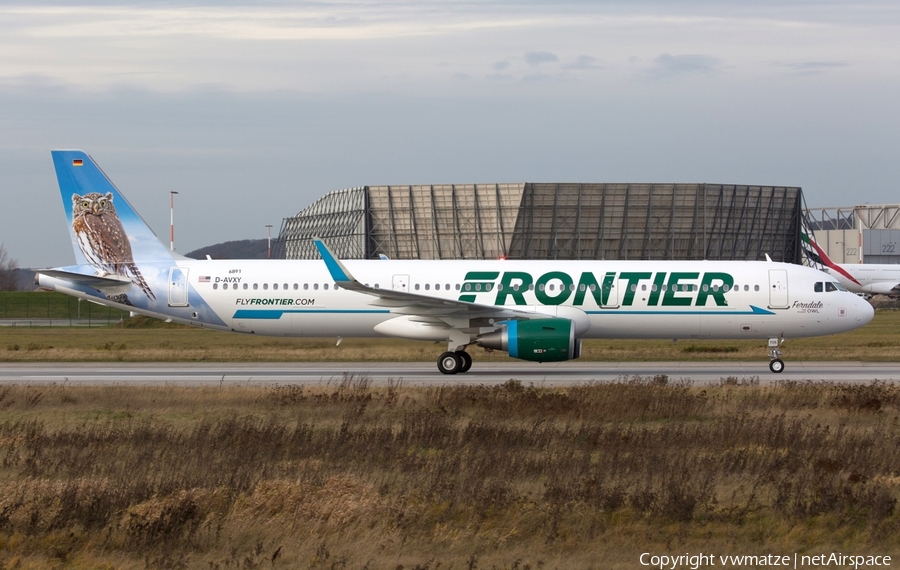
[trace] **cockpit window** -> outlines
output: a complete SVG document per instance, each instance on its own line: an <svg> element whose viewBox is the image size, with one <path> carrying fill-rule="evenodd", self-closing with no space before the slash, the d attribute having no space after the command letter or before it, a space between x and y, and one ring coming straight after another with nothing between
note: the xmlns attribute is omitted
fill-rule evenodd
<svg viewBox="0 0 900 570"><path fill-rule="evenodd" d="M834 284L837 289L837 290L846 292L848 291L847 288L840 283L838 282L834 282Z"/></svg>
<svg viewBox="0 0 900 570"><path fill-rule="evenodd" d="M831 292L836 291L838 290L835 283L833 282L826 282L825 284L825 288L826 292Z"/></svg>
<svg viewBox="0 0 900 570"><path fill-rule="evenodd" d="M816 282L814 286L814 292L820 293L823 292L823 283L821 282Z"/></svg>

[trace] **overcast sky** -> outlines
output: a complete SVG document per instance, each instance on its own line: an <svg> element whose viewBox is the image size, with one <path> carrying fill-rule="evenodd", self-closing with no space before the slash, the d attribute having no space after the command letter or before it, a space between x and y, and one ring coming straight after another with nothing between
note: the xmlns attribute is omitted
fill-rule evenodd
<svg viewBox="0 0 900 570"><path fill-rule="evenodd" d="M66 265L74 262L49 152L53 148L80 148L90 153L162 239L168 241L169 191L176 190L176 250L183 252L227 240L266 237L266 223L275 226L330 190L360 185L495 182L700 182L802 186L809 207L900 202L900 3L884 1L622 1L561 3L536 1L264 2L98 2L73 8L71 1L0 4L0 193L0 242L25 268Z"/></svg>

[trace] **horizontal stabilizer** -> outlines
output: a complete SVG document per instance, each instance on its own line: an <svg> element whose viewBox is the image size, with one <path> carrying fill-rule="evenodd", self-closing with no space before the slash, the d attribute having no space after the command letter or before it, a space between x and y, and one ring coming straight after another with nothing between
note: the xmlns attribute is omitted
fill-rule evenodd
<svg viewBox="0 0 900 570"><path fill-rule="evenodd" d="M44 269L37 272L42 275L84 285L101 290L115 289L124 286L130 286L131 282L129 278L118 275L99 276L76 273L57 269Z"/></svg>

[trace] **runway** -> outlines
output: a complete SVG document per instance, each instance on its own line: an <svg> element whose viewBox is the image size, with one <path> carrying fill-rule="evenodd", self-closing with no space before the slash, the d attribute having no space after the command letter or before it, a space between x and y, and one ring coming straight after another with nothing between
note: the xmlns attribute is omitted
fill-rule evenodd
<svg viewBox="0 0 900 570"><path fill-rule="evenodd" d="M767 362L569 362L541 364L511 361L505 362L476 363L467 374L442 375L431 362L399 363L395 362L229 363L0 363L0 383L61 383L151 385L168 384L191 385L270 384L334 385L350 375L355 379L366 377L375 385L386 385L391 382L401 382L405 385L498 384L514 379L540 386L568 385L587 382L607 382L635 376L648 377L664 374L671 380L689 379L695 384L717 384L724 378L732 377L741 380L759 379L760 384L782 381L820 381L866 383L876 380L900 382L900 362L788 362L782 374L770 373Z"/></svg>

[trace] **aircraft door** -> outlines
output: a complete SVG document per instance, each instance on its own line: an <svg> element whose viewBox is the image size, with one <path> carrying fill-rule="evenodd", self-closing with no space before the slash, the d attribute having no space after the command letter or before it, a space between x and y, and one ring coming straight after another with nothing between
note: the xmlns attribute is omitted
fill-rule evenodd
<svg viewBox="0 0 900 570"><path fill-rule="evenodd" d="M396 291L408 292L409 279L409 275L394 275L392 283L392 289Z"/></svg>
<svg viewBox="0 0 900 570"><path fill-rule="evenodd" d="M788 292L787 271L782 269L769 269L769 308L782 309L789 307Z"/></svg>
<svg viewBox="0 0 900 570"><path fill-rule="evenodd" d="M619 283L614 274L605 275L600 285L601 289L601 308L610 308L610 309L619 307L619 288L625 284L623 283Z"/></svg>
<svg viewBox="0 0 900 570"><path fill-rule="evenodd" d="M189 269L174 266L169 269L168 290L168 305L174 307L179 307L188 306L188 294L187 290L188 280L188 273Z"/></svg>

